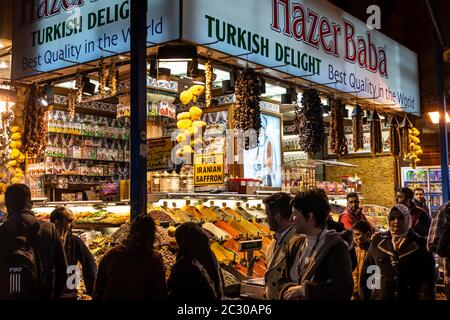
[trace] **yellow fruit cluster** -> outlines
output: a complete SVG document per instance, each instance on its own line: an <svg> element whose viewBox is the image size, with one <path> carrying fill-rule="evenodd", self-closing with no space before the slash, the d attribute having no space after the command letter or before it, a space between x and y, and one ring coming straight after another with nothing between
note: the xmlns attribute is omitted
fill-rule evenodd
<svg viewBox="0 0 450 320"><path fill-rule="evenodd" d="M189 90L183 91L180 95L180 99L183 105L186 105L192 102L196 103L198 101L198 97L200 97L205 91L205 87L202 85L193 85L193 86L188 89Z"/></svg>
<svg viewBox="0 0 450 320"><path fill-rule="evenodd" d="M189 109L189 112L182 112L177 115L177 127L182 131L177 135L176 140L180 145L185 145L177 151L177 156L182 157L185 155L193 155L193 147L198 147L202 145L203 141L201 138L197 137L198 133L206 127L206 122L200 120L202 115L202 111L198 106L194 106Z"/></svg>
<svg viewBox="0 0 450 320"><path fill-rule="evenodd" d="M7 164L7 169L12 178L11 179L11 183L13 184L22 182L24 178L24 173L21 167L22 164L25 160L25 155L19 150L22 146L22 127L16 124L10 128L11 135L10 136L11 141L9 145L10 149L10 153L9 160Z"/></svg>
<svg viewBox="0 0 450 320"><path fill-rule="evenodd" d="M405 155L404 160L406 161L410 161L411 165L412 168L416 168L417 164L421 162L420 157L423 153L423 151L420 145L420 139L417 137L420 135L420 131L416 128L414 127L408 130L409 149L408 147L409 153Z"/></svg>

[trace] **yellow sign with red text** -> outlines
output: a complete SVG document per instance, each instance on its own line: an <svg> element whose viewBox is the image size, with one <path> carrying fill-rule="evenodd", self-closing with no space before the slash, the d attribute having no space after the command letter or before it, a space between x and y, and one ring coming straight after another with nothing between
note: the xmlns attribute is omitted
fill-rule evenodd
<svg viewBox="0 0 450 320"><path fill-rule="evenodd" d="M217 185L224 185L224 153L219 153L217 154L202 154L194 155L194 186Z"/></svg>

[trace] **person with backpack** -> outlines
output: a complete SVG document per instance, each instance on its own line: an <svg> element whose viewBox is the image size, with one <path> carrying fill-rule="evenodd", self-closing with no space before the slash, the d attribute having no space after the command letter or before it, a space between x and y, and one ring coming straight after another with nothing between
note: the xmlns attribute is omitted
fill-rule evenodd
<svg viewBox="0 0 450 320"><path fill-rule="evenodd" d="M447 300L450 300L450 201L440 207L436 215L433 217L430 228L427 241L427 247L429 251L440 256L443 265L444 273L444 281Z"/></svg>
<svg viewBox="0 0 450 320"><path fill-rule="evenodd" d="M86 288L87 295L92 296L94 288L95 280L97 271L97 267L94 258L81 238L73 234L72 231L74 217L72 212L67 208L62 206L54 209L50 215L50 222L54 223L58 233L64 246L67 261L68 265L71 269L69 273L73 275L78 266L79 262L82 267L83 278ZM77 278L72 276L68 282L65 290L61 298L64 300L76 300L78 297Z"/></svg>
<svg viewBox="0 0 450 320"><path fill-rule="evenodd" d="M59 299L66 285L67 273L67 264L63 246L60 240L55 226L51 223L38 220L33 213L30 188L23 184L13 184L8 187L5 194L5 202L7 210L6 220L0 227L0 300L28 300L32 299L43 300L54 300Z"/></svg>

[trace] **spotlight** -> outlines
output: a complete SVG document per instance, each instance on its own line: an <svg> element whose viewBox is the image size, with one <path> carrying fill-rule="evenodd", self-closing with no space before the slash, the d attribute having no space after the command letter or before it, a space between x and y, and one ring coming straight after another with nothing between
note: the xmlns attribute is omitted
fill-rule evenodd
<svg viewBox="0 0 450 320"><path fill-rule="evenodd" d="M234 93L234 87L232 87L231 80L225 80L223 81L222 82L222 90L223 94L227 94Z"/></svg>
<svg viewBox="0 0 450 320"><path fill-rule="evenodd" d="M149 59L149 76L154 79L155 78L157 77L157 60L155 55L151 55Z"/></svg>
<svg viewBox="0 0 450 320"><path fill-rule="evenodd" d="M171 69L167 68L160 68L158 69L157 80L167 81L170 81L171 71Z"/></svg>
<svg viewBox="0 0 450 320"><path fill-rule="evenodd" d="M196 57L197 58L193 58L191 62L190 60L187 64L187 76L190 77L194 78L198 76L199 75L198 62L198 58Z"/></svg>
<svg viewBox="0 0 450 320"><path fill-rule="evenodd" d="M48 101L53 102L54 100L54 87L50 85L45 85L44 88L44 98Z"/></svg>

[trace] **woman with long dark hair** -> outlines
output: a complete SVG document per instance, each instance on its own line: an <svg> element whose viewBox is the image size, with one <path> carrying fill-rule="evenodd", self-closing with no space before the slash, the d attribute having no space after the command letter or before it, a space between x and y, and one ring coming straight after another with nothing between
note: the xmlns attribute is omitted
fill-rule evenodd
<svg viewBox="0 0 450 320"><path fill-rule="evenodd" d="M176 262L172 269L168 282L169 294L169 298L174 300L205 301L219 300L224 298L224 294L223 277L218 263L214 255L209 246L209 239L201 227L194 223L184 223L176 229L175 236L179 249Z"/></svg>
<svg viewBox="0 0 450 320"><path fill-rule="evenodd" d="M118 245L113 248L104 256L100 262L94 293L94 299L103 300L116 300L133 299L137 300L150 299L159 300L167 298L167 288L165 280L165 274L161 256L154 248L156 228L154 220L148 216L139 216L131 225L130 232L128 238Z"/></svg>

